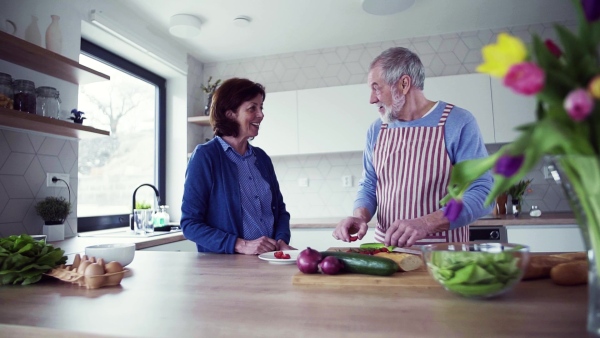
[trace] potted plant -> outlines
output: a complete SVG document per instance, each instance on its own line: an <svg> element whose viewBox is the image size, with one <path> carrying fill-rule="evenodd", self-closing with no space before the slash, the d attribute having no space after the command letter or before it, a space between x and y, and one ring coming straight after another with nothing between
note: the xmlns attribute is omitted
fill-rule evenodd
<svg viewBox="0 0 600 338"><path fill-rule="evenodd" d="M208 94L208 99L207 104L205 107L205 112L204 110L205 115L209 115L211 103L212 101L212 97L216 89L222 80L218 79L215 83L211 84L212 79L212 75L208 80L207 85L201 85L201 87L202 91Z"/></svg>
<svg viewBox="0 0 600 338"><path fill-rule="evenodd" d="M507 192L511 197L513 215L517 216L520 214L521 210L522 198L527 189L527 188L532 181L531 179L527 180L522 180L513 185L509 188Z"/></svg>
<svg viewBox="0 0 600 338"><path fill-rule="evenodd" d="M48 241L64 240L64 223L66 219L71 212L71 203L63 197L57 197L49 196L35 204L35 212L44 220L45 224L43 228L43 234L47 236Z"/></svg>

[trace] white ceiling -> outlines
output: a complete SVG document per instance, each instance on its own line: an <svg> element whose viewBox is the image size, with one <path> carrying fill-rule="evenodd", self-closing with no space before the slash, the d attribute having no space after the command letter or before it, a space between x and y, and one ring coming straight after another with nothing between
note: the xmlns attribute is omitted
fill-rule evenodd
<svg viewBox="0 0 600 338"><path fill-rule="evenodd" d="M406 11L388 16L377 16L365 13L361 8L361 0L140 0L122 1L163 32L168 32L169 17L176 14L193 14L202 21L201 33L195 38L187 40L173 37L201 62L212 62L367 43L441 34L533 24L575 19L575 13L571 0L418 0ZM232 20L242 14L253 19L248 27L237 27Z"/></svg>

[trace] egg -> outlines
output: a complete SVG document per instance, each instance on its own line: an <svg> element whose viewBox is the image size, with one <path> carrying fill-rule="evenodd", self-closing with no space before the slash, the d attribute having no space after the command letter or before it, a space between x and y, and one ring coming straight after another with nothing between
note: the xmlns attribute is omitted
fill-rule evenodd
<svg viewBox="0 0 600 338"><path fill-rule="evenodd" d="M104 268L105 268L105 264L104 259L100 258L98 258L96 262L96 263L100 265Z"/></svg>
<svg viewBox="0 0 600 338"><path fill-rule="evenodd" d="M79 265L77 269L77 273L83 275L87 267L91 264L92 264L90 261L86 260L82 260Z"/></svg>
<svg viewBox="0 0 600 338"><path fill-rule="evenodd" d="M115 261L111 261L111 262L105 264L105 270L107 275L106 280L106 284L109 285L118 285L122 279L124 275L123 271L123 267L120 263Z"/></svg>
<svg viewBox="0 0 600 338"><path fill-rule="evenodd" d="M98 288L104 286L106 282L106 278L104 275L105 271L103 266L96 263L89 264L84 273L85 277L85 283L88 288L93 289Z"/></svg>
<svg viewBox="0 0 600 338"><path fill-rule="evenodd" d="M72 266L74 269L78 267L81 262L81 258L79 254L76 254L73 261Z"/></svg>

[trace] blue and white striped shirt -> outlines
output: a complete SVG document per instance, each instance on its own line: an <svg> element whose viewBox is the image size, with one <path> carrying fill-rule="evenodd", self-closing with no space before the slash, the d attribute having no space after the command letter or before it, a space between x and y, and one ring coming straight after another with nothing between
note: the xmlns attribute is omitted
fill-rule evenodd
<svg viewBox="0 0 600 338"><path fill-rule="evenodd" d="M240 191L243 220L243 238L251 240L259 238L263 236L272 237L273 233L274 215L271 209L272 195L269 184L263 178L256 165L256 158L253 152L253 147L249 144L248 149L244 155L239 154L224 140L220 137L216 137L223 148L228 158L237 166Z"/></svg>

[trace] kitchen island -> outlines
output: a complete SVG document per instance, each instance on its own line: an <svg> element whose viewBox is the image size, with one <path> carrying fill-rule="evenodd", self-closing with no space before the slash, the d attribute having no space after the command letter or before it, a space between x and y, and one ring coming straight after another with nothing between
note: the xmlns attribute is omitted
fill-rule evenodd
<svg viewBox="0 0 600 338"><path fill-rule="evenodd" d="M200 253L137 251L120 286L90 290L50 278L29 286L0 286L0 337L88 337L103 336L132 337L403 337L580 337L586 336L587 286L566 287L556 286L549 280L521 282L511 293L489 300L472 300L453 295L437 286L389 287L333 287L292 285L292 278L298 271L297 266L271 264L255 256L204 254Z"/></svg>

